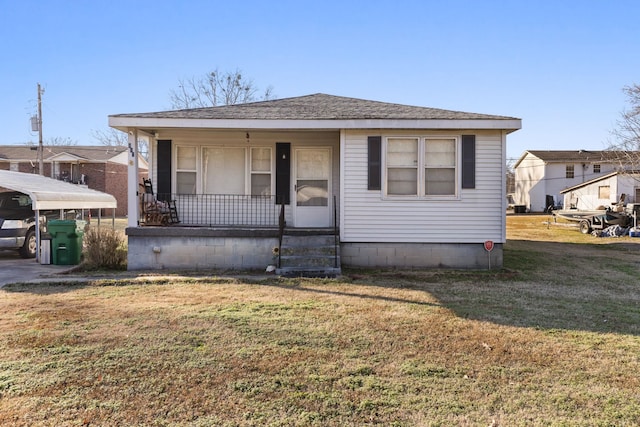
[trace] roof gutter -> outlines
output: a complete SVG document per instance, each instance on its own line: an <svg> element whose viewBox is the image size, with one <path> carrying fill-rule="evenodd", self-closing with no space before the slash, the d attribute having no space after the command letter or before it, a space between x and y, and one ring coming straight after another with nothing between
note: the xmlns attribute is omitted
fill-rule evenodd
<svg viewBox="0 0 640 427"><path fill-rule="evenodd" d="M322 129L326 130L353 129L472 129L505 130L509 133L522 128L521 119L513 119L497 120L491 119L416 119L412 120L400 119L374 119L310 120L296 120L286 119L276 120L254 119L199 119L132 117L109 116L109 126L125 132L132 128L179 128L202 129L262 129L267 130L284 129L301 130Z"/></svg>

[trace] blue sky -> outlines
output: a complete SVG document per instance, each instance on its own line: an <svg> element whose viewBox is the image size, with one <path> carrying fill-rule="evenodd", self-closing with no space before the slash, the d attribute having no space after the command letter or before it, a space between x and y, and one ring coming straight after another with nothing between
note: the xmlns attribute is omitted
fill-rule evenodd
<svg viewBox="0 0 640 427"><path fill-rule="evenodd" d="M107 115L170 109L169 91L176 88L179 80L202 75L216 68L222 71L241 70L260 90L272 85L278 98L323 93L396 103L517 117L523 120L523 129L508 136L507 157L518 158L526 149L603 149L609 144L610 133L627 102L621 88L640 82L640 29L637 22L640 11L640 1L511 0L331 1L242 1L0 0L0 144L20 144L39 139L30 129L29 117L37 112L37 82L43 86L43 138L69 138L81 144L99 144L91 132L107 129Z"/></svg>

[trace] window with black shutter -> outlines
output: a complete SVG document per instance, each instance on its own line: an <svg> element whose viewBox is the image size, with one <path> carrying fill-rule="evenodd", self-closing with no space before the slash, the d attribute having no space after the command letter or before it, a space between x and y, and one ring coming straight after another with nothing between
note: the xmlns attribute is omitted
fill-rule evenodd
<svg viewBox="0 0 640 427"><path fill-rule="evenodd" d="M370 136L368 139L368 190L381 190L381 160L382 140L382 136Z"/></svg>
<svg viewBox="0 0 640 427"><path fill-rule="evenodd" d="M476 153L476 139L475 135L462 135L462 187L469 189L475 188Z"/></svg>

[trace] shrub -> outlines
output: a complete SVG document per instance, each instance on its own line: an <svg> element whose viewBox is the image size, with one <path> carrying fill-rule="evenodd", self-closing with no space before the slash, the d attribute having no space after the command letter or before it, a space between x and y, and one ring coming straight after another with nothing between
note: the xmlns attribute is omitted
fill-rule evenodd
<svg viewBox="0 0 640 427"><path fill-rule="evenodd" d="M85 256L83 266L87 269L125 269L127 253L124 244L124 239L121 233L115 230L108 228L90 228L84 236Z"/></svg>

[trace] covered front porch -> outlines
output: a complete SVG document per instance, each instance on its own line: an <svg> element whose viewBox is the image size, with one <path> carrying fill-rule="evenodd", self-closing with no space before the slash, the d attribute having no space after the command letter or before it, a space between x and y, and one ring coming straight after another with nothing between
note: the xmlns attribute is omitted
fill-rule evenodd
<svg viewBox="0 0 640 427"><path fill-rule="evenodd" d="M168 129L133 129L129 138L133 152L137 149L136 141L142 136L148 138L151 157L150 179L147 184L135 181L135 191L130 183L134 173L130 172L129 195L134 194L135 216L129 216L128 230L128 269L250 269L281 268L299 254L288 253L287 244L298 247L300 243L285 237L295 229L328 236L332 248L329 255L323 253L318 257L331 257L331 267L338 265L339 157L339 131L263 131L241 132L225 130L192 130L187 132ZM130 169L135 169L135 162L130 162ZM288 259L282 260L283 251Z"/></svg>

